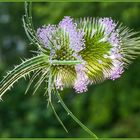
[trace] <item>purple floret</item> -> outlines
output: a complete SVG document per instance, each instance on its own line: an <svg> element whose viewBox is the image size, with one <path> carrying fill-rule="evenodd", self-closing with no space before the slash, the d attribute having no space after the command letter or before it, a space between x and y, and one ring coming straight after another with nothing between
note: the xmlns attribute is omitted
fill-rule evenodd
<svg viewBox="0 0 140 140"><path fill-rule="evenodd" d="M89 83L89 81L88 77L85 72L85 66L83 64L79 64L75 66L76 71L77 75L77 77L75 81L74 88L78 94L79 93L86 92L88 90L87 87Z"/></svg>
<svg viewBox="0 0 140 140"><path fill-rule="evenodd" d="M117 60L115 61L114 62L114 66L111 71L110 78L110 79L114 80L120 77L123 72L124 72L123 64L124 63Z"/></svg>
<svg viewBox="0 0 140 140"><path fill-rule="evenodd" d="M37 32L38 37L41 42L46 48L50 48L51 44L52 45L50 41L52 41L52 38L56 31L56 26L52 25L47 25L49 26L43 26L43 27L38 29Z"/></svg>
<svg viewBox="0 0 140 140"><path fill-rule="evenodd" d="M63 90L63 86L64 86L62 82L62 80L60 76L59 74L55 80L55 85L57 90L58 89Z"/></svg>
<svg viewBox="0 0 140 140"><path fill-rule="evenodd" d="M111 50L110 48L109 56L106 58L110 58L112 61L113 66L112 67L109 73L109 75L105 75L105 77L109 77L107 78L114 80L120 77L124 70L122 59L123 58L121 52L120 42L118 33L116 29L116 25L117 26L111 18L101 18L100 20L99 18L99 23L103 26L105 33L104 31L104 35L106 39L112 46Z"/></svg>
<svg viewBox="0 0 140 140"><path fill-rule="evenodd" d="M83 50L84 46L85 46L83 36L84 36L84 32L80 29L77 29L77 26L74 22L73 24L73 19L67 16L65 17L64 18L59 24L59 27L65 30L69 35L70 48L76 52L81 52L79 51Z"/></svg>
<svg viewBox="0 0 140 140"><path fill-rule="evenodd" d="M116 22L115 24L114 21L110 18L101 18L100 17L99 22L103 27L105 31L105 33L104 34L106 39L108 39L106 40L110 42L112 46L118 46L119 45L119 41L118 34L116 31L116 29L115 29L117 25L116 26Z"/></svg>

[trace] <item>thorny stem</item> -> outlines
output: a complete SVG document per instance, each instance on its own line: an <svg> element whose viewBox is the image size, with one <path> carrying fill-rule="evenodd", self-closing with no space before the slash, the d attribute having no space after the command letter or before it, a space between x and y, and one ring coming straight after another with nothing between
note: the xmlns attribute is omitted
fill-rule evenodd
<svg viewBox="0 0 140 140"><path fill-rule="evenodd" d="M51 101L50 104L50 105L57 119L60 123L66 132L68 133L68 130L67 129L59 117Z"/></svg>
<svg viewBox="0 0 140 140"><path fill-rule="evenodd" d="M82 62L83 61L75 60L62 60L64 61L58 60L50 60L50 62L49 60L50 64L55 65L72 65L81 64Z"/></svg>
<svg viewBox="0 0 140 140"><path fill-rule="evenodd" d="M57 96L59 100L59 102L68 114L69 115L73 118L75 122L76 122L89 134L93 137L97 139L99 138L91 131L82 123L78 120L68 108L65 104L61 97L59 93L57 91Z"/></svg>
<svg viewBox="0 0 140 140"><path fill-rule="evenodd" d="M51 86L52 82L52 73L50 69L49 75L48 88L48 94L49 96L48 103L51 103L51 97L52 85Z"/></svg>

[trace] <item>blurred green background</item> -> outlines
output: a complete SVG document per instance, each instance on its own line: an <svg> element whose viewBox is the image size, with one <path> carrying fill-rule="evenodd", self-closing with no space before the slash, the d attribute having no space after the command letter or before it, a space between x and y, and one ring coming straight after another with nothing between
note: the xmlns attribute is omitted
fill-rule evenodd
<svg viewBox="0 0 140 140"><path fill-rule="evenodd" d="M91 86L86 94L76 94L73 89L66 89L63 93L63 98L65 102L71 110L80 120L100 137L140 137L140 57L134 61L134 63L125 72L120 79L113 81L106 81L98 85ZM39 89L37 93L33 97L32 94L33 88L30 89L29 94L24 95L29 79L26 80L22 79L20 82L15 84L15 87L4 96L4 101L0 103L0 137L89 137L89 135L85 132L70 118L59 104L58 104L56 99L54 99L54 104L61 118L70 132L67 134L56 119L51 109L47 107L46 97L43 96L42 88ZM111 17L115 20L120 22L136 31L140 31L140 3L77 3L33 3L33 20L36 28L45 24L51 23L56 24L66 15L71 16L75 18L88 16L97 17L105 17L103 16ZM31 51L36 49L36 47L30 45L23 28L21 19L24 12L24 3L0 3L0 80L6 73L6 71L12 69L13 67L21 62L20 58L28 58L34 55Z"/></svg>

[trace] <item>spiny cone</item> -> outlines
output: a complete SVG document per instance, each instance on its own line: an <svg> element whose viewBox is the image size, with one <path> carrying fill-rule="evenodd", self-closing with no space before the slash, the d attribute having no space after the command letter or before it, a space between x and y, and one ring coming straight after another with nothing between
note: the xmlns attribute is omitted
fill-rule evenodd
<svg viewBox="0 0 140 140"><path fill-rule="evenodd" d="M134 58L140 49L139 41L140 39L139 37L132 37L138 33L131 32L129 29L117 25L111 18L83 18L74 21L71 17L65 17L58 25L52 25L44 26L37 30L37 35L42 47L49 51L51 61L52 60L58 60L65 61L80 60L82 64L78 64L74 66L62 65L55 65L51 68L54 70L54 81L56 88L61 89L64 87L73 86L77 92L83 92L87 91L87 86L90 84L94 84L105 80L106 79L110 79L114 80L120 77L124 70L127 65L131 62L130 60Z"/></svg>

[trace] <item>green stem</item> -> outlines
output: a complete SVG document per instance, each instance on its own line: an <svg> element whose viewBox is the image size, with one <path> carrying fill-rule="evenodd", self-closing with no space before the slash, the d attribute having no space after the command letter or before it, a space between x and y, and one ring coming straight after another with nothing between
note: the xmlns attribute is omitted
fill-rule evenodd
<svg viewBox="0 0 140 140"><path fill-rule="evenodd" d="M57 119L60 123L66 132L68 133L68 130L67 129L59 117L51 101L50 103L51 107Z"/></svg>
<svg viewBox="0 0 140 140"><path fill-rule="evenodd" d="M48 86L48 97L49 95L48 104L50 102L51 104L51 97L52 85L52 72L51 69L49 73Z"/></svg>
<svg viewBox="0 0 140 140"><path fill-rule="evenodd" d="M82 127L85 131L93 137L97 139L99 138L91 131L82 123L78 120L68 108L65 104L61 97L59 93L57 91L57 96L59 100L59 101L68 114L69 115Z"/></svg>
<svg viewBox="0 0 140 140"><path fill-rule="evenodd" d="M75 60L67 60L69 61L63 60L64 61L58 60L50 60L50 64L55 65L72 65L81 64L82 62L83 61Z"/></svg>

